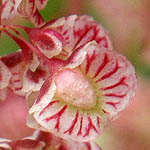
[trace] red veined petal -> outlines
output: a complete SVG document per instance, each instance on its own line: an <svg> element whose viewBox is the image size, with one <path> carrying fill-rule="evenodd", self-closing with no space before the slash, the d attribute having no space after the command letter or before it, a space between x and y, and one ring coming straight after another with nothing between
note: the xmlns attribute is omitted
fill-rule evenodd
<svg viewBox="0 0 150 150"><path fill-rule="evenodd" d="M68 138L81 141L88 141L95 138L101 134L102 130L107 123L110 119L114 119L117 114L126 107L130 100L133 96L137 85L137 81L134 68L127 59L123 56L119 54L114 51L103 48L98 46L94 49L88 50L86 54L85 60L78 66L72 69L63 68L54 75L50 81L47 80L45 91L40 91L41 95L35 103L31 108L30 113L37 122L49 132L51 132L58 136L68 139ZM53 89L54 86L55 88L52 93L49 89ZM75 54L74 57L78 57Z"/></svg>
<svg viewBox="0 0 150 150"><path fill-rule="evenodd" d="M27 66L24 61L23 59L23 55L21 51L17 52L16 52L12 54L10 54L1 58L1 59L3 62L9 69L11 73L11 77L10 80L9 85L8 87L12 89L16 94L22 95L26 94L22 91L23 85L23 79L24 71L25 71Z"/></svg>
<svg viewBox="0 0 150 150"><path fill-rule="evenodd" d="M96 88L100 94L101 103L102 105L101 109L105 112L110 113L108 114L112 117L125 108L133 96L135 92L135 90L137 86L137 79L136 77L134 68L127 59L123 56L114 51L103 49L99 52L99 49L95 49L94 51L89 51L86 58L85 62L81 64L80 68L92 81Z"/></svg>
<svg viewBox="0 0 150 150"><path fill-rule="evenodd" d="M18 11L21 15L29 17L31 15L35 12L36 8L36 4L35 0L22 0L18 8Z"/></svg>
<svg viewBox="0 0 150 150"><path fill-rule="evenodd" d="M66 64L69 64L64 67L66 68L70 68L70 69L74 68L78 66L83 62L88 51L88 50L95 49L97 45L98 44L94 41L93 41L86 43L87 44L81 46L76 49L75 50L70 57L66 60Z"/></svg>
<svg viewBox="0 0 150 150"><path fill-rule="evenodd" d="M52 81L52 76L51 76L43 83L45 84L43 84L37 99L36 99L35 103L31 108L29 111L29 114L31 114L35 112L40 110L49 104L49 103L53 97L55 93L56 89L56 86L53 80Z"/></svg>
<svg viewBox="0 0 150 150"><path fill-rule="evenodd" d="M16 94L23 95L30 91L39 91L43 83L46 79L48 75L48 67L42 60L38 60L38 68L35 63L36 66L30 66L34 64L32 63L37 61L33 61L25 62L23 55L21 51L10 54L1 58L1 59L3 62L8 68L11 73L11 76L10 81L8 85L8 87L12 89ZM31 62L31 64L29 63ZM31 70L32 69L34 70Z"/></svg>
<svg viewBox="0 0 150 150"><path fill-rule="evenodd" d="M50 132L54 133L53 134L66 139L71 139L79 141L88 141L93 139L97 137L101 132L100 130L104 127L100 127L97 114L95 113L92 114L84 113L84 111L77 110L72 107L72 108L66 104L60 104L62 103L58 101L60 100L53 100L43 109L40 111L34 113L33 116L36 121L46 130L44 131Z"/></svg>
<svg viewBox="0 0 150 150"><path fill-rule="evenodd" d="M33 14L30 15L30 17L28 17L29 21L30 21L37 27L39 27L45 24L45 22L39 12L38 9L36 9Z"/></svg>
<svg viewBox="0 0 150 150"><path fill-rule="evenodd" d="M23 78L23 89L22 89L24 92L39 91L42 85L47 78L49 74L49 72L48 65L47 65L41 60L39 61L40 63L37 68L33 71L28 67L25 72Z"/></svg>
<svg viewBox="0 0 150 150"><path fill-rule="evenodd" d="M26 0L22 1L17 10L18 10L18 13L30 21L36 26L40 26L44 24L45 24L45 23L42 17L38 11L37 6L37 1L33 0ZM45 7L45 4L44 5Z"/></svg>
<svg viewBox="0 0 150 150"><path fill-rule="evenodd" d="M95 40L99 45L99 46L107 48L112 49L111 43L107 33L103 27L99 24L91 17L84 15L79 16L75 15L71 15L73 16L64 17L56 20L51 23L51 22L44 26L44 28L51 28L56 30L57 31L63 36L64 40L64 44L63 48L62 55L67 57L71 55L71 54L74 50L82 45L86 44L88 42Z"/></svg>
<svg viewBox="0 0 150 150"><path fill-rule="evenodd" d="M17 9L21 1L22 0L2 0L1 13L1 19L5 19L6 17L6 19L16 14L17 13Z"/></svg>

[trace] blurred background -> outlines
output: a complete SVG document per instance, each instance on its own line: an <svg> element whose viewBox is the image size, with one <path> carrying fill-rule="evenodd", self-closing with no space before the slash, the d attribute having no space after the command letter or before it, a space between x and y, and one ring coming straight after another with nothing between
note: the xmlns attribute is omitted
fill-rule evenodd
<svg viewBox="0 0 150 150"><path fill-rule="evenodd" d="M42 16L44 17L46 21L56 18L73 14L87 14L94 17L99 23L103 25L108 32L112 40L114 49L119 52L126 56L132 63L136 69L138 81L138 88L135 96L128 107L124 111L120 113L120 117L116 120L111 123L104 131L102 135L97 140L98 144L105 150L150 150L150 0L49 0L48 4L45 9L41 11ZM17 45L8 37L2 34L0 41L0 55L4 55L12 52L18 49ZM29 23L19 19L12 21L22 24L30 25Z"/></svg>

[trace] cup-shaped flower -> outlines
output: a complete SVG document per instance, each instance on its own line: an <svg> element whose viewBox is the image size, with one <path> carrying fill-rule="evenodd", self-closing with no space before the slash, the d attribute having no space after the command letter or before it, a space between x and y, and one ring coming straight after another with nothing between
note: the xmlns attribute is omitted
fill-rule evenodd
<svg viewBox="0 0 150 150"><path fill-rule="evenodd" d="M114 51L104 48L100 47L96 42L90 42L77 48L67 60L66 59L64 65L60 65L62 67L58 67L59 65L59 61L51 60L53 65L51 72L53 72L50 77L46 80L41 89L38 95L37 99L29 111L29 115L27 123L30 127L34 128L38 128L45 131L50 132L58 136L62 137L66 139L71 139L79 141L88 141L94 139L101 134L102 130L107 123L109 121L115 118L118 113L125 108L134 94L136 87L137 82L134 68L127 59L123 56ZM53 68L57 68L54 72Z"/></svg>
<svg viewBox="0 0 150 150"><path fill-rule="evenodd" d="M5 150L101 150L101 149L96 143L92 142L77 142L69 140L64 140L49 133L43 132L37 130L37 131L34 132L32 136L28 137L19 140L11 141L13 140L3 139L1 137L0 142L0 149Z"/></svg>

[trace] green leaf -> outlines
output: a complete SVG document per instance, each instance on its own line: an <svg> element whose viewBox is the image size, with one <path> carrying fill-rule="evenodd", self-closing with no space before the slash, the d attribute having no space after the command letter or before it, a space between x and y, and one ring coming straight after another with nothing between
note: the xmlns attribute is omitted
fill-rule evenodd
<svg viewBox="0 0 150 150"><path fill-rule="evenodd" d="M63 12L63 10L65 6L64 7L65 0L49 0L45 8L42 10L40 12L46 22L50 21L52 19L60 17L62 12Z"/></svg>

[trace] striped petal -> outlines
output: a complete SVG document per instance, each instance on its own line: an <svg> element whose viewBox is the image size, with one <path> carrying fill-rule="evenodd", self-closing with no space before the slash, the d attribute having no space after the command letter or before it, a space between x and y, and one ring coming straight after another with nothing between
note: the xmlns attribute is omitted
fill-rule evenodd
<svg viewBox="0 0 150 150"><path fill-rule="evenodd" d="M1 59L6 66L8 67L10 72L11 72L11 76L10 81L8 87L13 90L16 94L22 95L26 94L22 91L23 85L23 76L24 72L26 69L26 65L24 61L23 60L23 55L21 51L17 52L16 52L12 54L10 54L1 58Z"/></svg>
<svg viewBox="0 0 150 150"><path fill-rule="evenodd" d="M45 22L42 17L37 8L34 12L34 13L31 14L30 17L27 17L29 21L31 21L36 27L43 26L41 25L45 24Z"/></svg>
<svg viewBox="0 0 150 150"><path fill-rule="evenodd" d="M39 60L39 64L37 68L33 71L28 67L24 73L23 80L23 88L22 90L27 93L33 91L33 92L35 91L39 91L42 85L48 76L49 74L48 65L47 65L41 60Z"/></svg>
<svg viewBox="0 0 150 150"><path fill-rule="evenodd" d="M100 99L101 106L99 106L104 113L105 114L109 114L110 117L114 117L115 115L126 107L129 102L129 101L133 96L135 92L135 90L137 86L137 79L135 73L135 71L133 67L127 59L123 56L114 51L103 49L102 48L100 52L97 52L100 50L96 49L95 50L87 53L87 55L86 59L80 66L80 68L89 79L90 80L92 80L92 83L95 88L96 92L96 93L100 93L96 96Z"/></svg>
<svg viewBox="0 0 150 150"><path fill-rule="evenodd" d="M24 96L29 92L35 91L39 91L42 85L48 76L49 74L48 69L48 65L44 63L45 62L40 59L38 61L38 68L37 65L33 66L33 62L37 62L34 58L27 62L24 59L23 53L20 51L10 54L1 58L2 61L6 66L9 69L11 76L10 80L9 77L5 75L6 80L4 83L8 85L6 86L11 89L17 94ZM3 94L1 94L4 98L4 93L5 95L4 91ZM3 72L4 74L7 70L6 68L4 73L4 70ZM9 82L7 84L7 79Z"/></svg>
<svg viewBox="0 0 150 150"><path fill-rule="evenodd" d="M39 12L37 7L39 7L39 2L38 2L35 0L23 0L19 6L17 10L20 15L21 15L30 21L36 26L40 26L44 24L45 24L45 23L42 17ZM45 6L46 2L43 4L43 8Z"/></svg>
<svg viewBox="0 0 150 150"><path fill-rule="evenodd" d="M1 13L1 19L6 19L16 14L17 13L17 9L22 0L2 0L2 3L1 10L2 8Z"/></svg>
<svg viewBox="0 0 150 150"><path fill-rule="evenodd" d="M91 17L84 15L79 16L75 15L71 15L73 16L70 16L58 19L54 21L49 22L48 24L43 27L48 28L52 28L59 32L63 37L64 39L64 44L63 48L62 55L67 57L71 55L71 54L74 50L75 49L91 41L95 40L99 45L99 46L107 48L112 49L111 43L107 33L103 27L99 24Z"/></svg>
<svg viewBox="0 0 150 150"><path fill-rule="evenodd" d="M47 81L42 88L39 96L37 100L33 105L30 110L30 115L33 115L34 120L38 122L38 124L48 131L58 136L60 136L66 139L72 139L80 141L88 141L94 139L101 134L102 130L109 120L114 119L117 114L126 107L133 95L134 95L137 84L134 68L127 59L123 56L119 54L114 51L103 48L97 47L98 48L88 50L85 58L83 62L77 66L70 68L65 68L58 71L52 79ZM77 57L76 55L73 56Z"/></svg>

